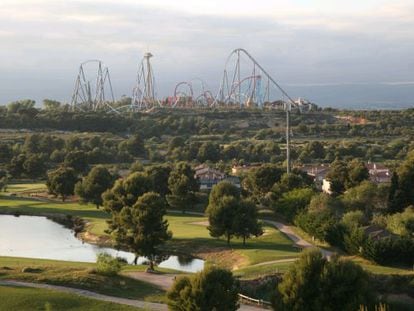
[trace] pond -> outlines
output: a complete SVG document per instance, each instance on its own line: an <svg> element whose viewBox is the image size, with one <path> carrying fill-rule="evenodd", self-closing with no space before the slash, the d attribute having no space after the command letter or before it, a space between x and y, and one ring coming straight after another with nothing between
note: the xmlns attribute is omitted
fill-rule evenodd
<svg viewBox="0 0 414 311"><path fill-rule="evenodd" d="M125 258L129 264L133 262L135 256L132 253L120 251L110 248L105 248L83 242L75 237L73 231L44 217L32 216L22 216L0 215L0 256L7 256L59 260L85 262L96 262L96 258L98 254L104 252L119 257ZM173 269L188 272L196 272L202 270L204 266L204 261L199 259L174 256L167 256L157 265L160 267ZM140 257L137 264L146 263L146 258Z"/></svg>

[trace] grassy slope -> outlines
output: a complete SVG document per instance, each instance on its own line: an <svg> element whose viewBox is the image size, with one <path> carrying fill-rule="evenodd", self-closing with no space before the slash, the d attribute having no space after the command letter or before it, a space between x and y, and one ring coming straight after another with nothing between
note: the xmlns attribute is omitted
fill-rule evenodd
<svg viewBox="0 0 414 311"><path fill-rule="evenodd" d="M112 303L99 301L78 296L73 294L63 293L50 290L18 287L6 286L0 286L0 310L15 310L24 311L47 310L94 311L125 311L140 310L140 309L128 306Z"/></svg>
<svg viewBox="0 0 414 311"><path fill-rule="evenodd" d="M93 273L94 263L83 263L24 258L0 257L0 279L12 279L38 283L45 283L85 289L104 294L118 297L136 299L157 302L161 302L165 300L164 291L151 284L137 280L121 275L113 277L107 277ZM123 270L128 271L134 270L137 271L143 271L147 268L144 266L128 266ZM22 273L24 267L28 267L41 270L35 273Z"/></svg>

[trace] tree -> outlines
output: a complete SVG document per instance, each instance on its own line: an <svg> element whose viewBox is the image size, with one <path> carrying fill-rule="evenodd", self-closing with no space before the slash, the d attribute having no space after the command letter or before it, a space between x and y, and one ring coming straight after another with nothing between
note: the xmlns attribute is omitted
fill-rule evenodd
<svg viewBox="0 0 414 311"><path fill-rule="evenodd" d="M224 195L226 196L221 197L218 202L214 202L213 204L209 204L206 210L206 214L208 215L209 223L208 229L212 237L218 237L225 236L228 244L230 244L230 240L235 233L234 227L233 225L235 213L238 208L239 203L238 199L232 196Z"/></svg>
<svg viewBox="0 0 414 311"><path fill-rule="evenodd" d="M234 185L229 182L225 181L223 181L218 183L218 184L213 186L209 196L209 204L219 204L220 201L222 197L227 196L231 196L240 199L240 189L238 188Z"/></svg>
<svg viewBox="0 0 414 311"><path fill-rule="evenodd" d="M23 168L25 172L26 175L30 178L36 178L44 176L46 172L46 169L45 158L40 155L36 154L33 154L28 156L23 164Z"/></svg>
<svg viewBox="0 0 414 311"><path fill-rule="evenodd" d="M216 237L226 236L228 245L232 236L242 237L244 246L247 238L251 236L258 236L263 233L261 224L258 220L258 214L257 209L254 203L250 201L242 200L240 197L240 192L237 187L228 182L221 182L214 186L209 197L209 205L207 206L206 213L209 218L209 224L208 229L211 236Z"/></svg>
<svg viewBox="0 0 414 311"><path fill-rule="evenodd" d="M132 135L128 140L124 141L119 144L119 150L128 152L131 155L135 157L145 157L147 152L145 148L144 140L137 134Z"/></svg>
<svg viewBox="0 0 414 311"><path fill-rule="evenodd" d="M326 178L330 183L330 189L332 192L332 194L336 196L341 194L345 191L346 187L346 185L349 181L349 177L347 164L344 162L339 160L335 160L332 164L327 175L326 174Z"/></svg>
<svg viewBox="0 0 414 311"><path fill-rule="evenodd" d="M79 173L83 173L87 171L89 166L87 156L85 152L83 151L70 151L65 157L64 162L66 166L72 167L75 171Z"/></svg>
<svg viewBox="0 0 414 311"><path fill-rule="evenodd" d="M367 168L363 162L359 160L355 159L348 163L348 180L346 184L346 188L349 188L354 187L358 185L365 180L369 180L369 172Z"/></svg>
<svg viewBox="0 0 414 311"><path fill-rule="evenodd" d="M399 212L403 211L407 206L414 204L414 150L408 154L406 159L401 165L398 169L396 174L392 177L390 190L389 197L389 205L388 209L390 213Z"/></svg>
<svg viewBox="0 0 414 311"><path fill-rule="evenodd" d="M203 162L208 161L217 162L220 158L220 146L216 143L210 142L206 142L201 145L198 153L198 157L199 161Z"/></svg>
<svg viewBox="0 0 414 311"><path fill-rule="evenodd" d="M160 253L158 247L164 243L172 237L172 233L168 229L168 221L164 219L166 212L166 207L165 200L158 194L152 192L148 192L139 197L137 201L132 207L124 206L119 212L113 211L111 220L109 222L109 231L113 236L117 246L121 248L126 249L132 252L136 255L135 262L136 264L138 256L144 256L148 258L150 262L150 269L154 270L154 260L156 255Z"/></svg>
<svg viewBox="0 0 414 311"><path fill-rule="evenodd" d="M0 191L7 191L8 181L8 177L6 176L0 176Z"/></svg>
<svg viewBox="0 0 414 311"><path fill-rule="evenodd" d="M27 158L25 154L20 154L16 156L15 156L11 159L10 163L8 166L8 170L9 172L12 177L17 178L21 177L25 173L24 166L24 162L25 162Z"/></svg>
<svg viewBox="0 0 414 311"><path fill-rule="evenodd" d="M103 204L106 211L111 212L118 212L125 206L132 207L136 203L137 199L145 193L151 191L151 186L150 181L147 175L143 172L136 172L131 174L124 179L118 179L112 188L104 192L102 196L103 200Z"/></svg>
<svg viewBox="0 0 414 311"><path fill-rule="evenodd" d="M50 111L55 111L59 110L61 106L61 102L54 100L48 99L44 99L43 102L43 106L45 110Z"/></svg>
<svg viewBox="0 0 414 311"><path fill-rule="evenodd" d="M262 226L258 219L258 213L256 205L250 201L240 201L237 209L235 215L233 222L233 228L235 236L243 239L243 245L246 245L246 240L252 236L259 236L263 234Z"/></svg>
<svg viewBox="0 0 414 311"><path fill-rule="evenodd" d="M22 112L34 109L35 103L35 101L33 100L28 99L24 100L21 100L12 102L7 105L8 112L11 113L22 113Z"/></svg>
<svg viewBox="0 0 414 311"><path fill-rule="evenodd" d="M77 183L75 187L75 193L80 197L81 201L85 203L89 202L95 204L97 208L103 204L102 194L112 186L114 181L113 177L107 169L103 166L95 166L83 180Z"/></svg>
<svg viewBox="0 0 414 311"><path fill-rule="evenodd" d="M309 204L314 194L315 194L313 190L309 188L298 188L291 191L283 193L282 197L274 203L274 207L275 212L279 213L285 217L289 221L293 220L297 213L305 209Z"/></svg>
<svg viewBox="0 0 414 311"><path fill-rule="evenodd" d="M73 168L62 166L55 170L48 173L47 183L46 184L48 188L49 192L57 196L61 196L63 203L68 195L74 195L74 189L75 185L78 180L77 176Z"/></svg>
<svg viewBox="0 0 414 311"><path fill-rule="evenodd" d="M147 174L151 184L151 188L153 192L159 193L161 196L165 197L169 192L168 182L171 170L172 169L168 166L158 165L159 166L154 166L150 167L147 171Z"/></svg>
<svg viewBox="0 0 414 311"><path fill-rule="evenodd" d="M373 296L368 275L361 267L351 261L341 260L335 256L328 262L317 249L308 249L303 251L298 260L283 277L282 281L278 284L275 296L273 300L273 306L275 310L306 310L313 311L324 310L331 311L339 309L349 311L357 310L361 304L370 305L373 303Z"/></svg>
<svg viewBox="0 0 414 311"><path fill-rule="evenodd" d="M396 213L387 217L387 229L396 234L409 237L414 237L414 206L410 206L405 209L402 213Z"/></svg>
<svg viewBox="0 0 414 311"><path fill-rule="evenodd" d="M194 178L195 172L190 166L183 162L177 164L170 174L168 180L168 187L171 193L170 195L167 195L167 200L169 205L177 209L181 209L184 213L188 206L192 206L196 200L195 194L199 189L199 185L198 181Z"/></svg>
<svg viewBox="0 0 414 311"><path fill-rule="evenodd" d="M179 277L174 283L172 287L167 294L169 309L173 311L212 311L219 310L234 311L239 308L238 298L239 286L239 282L235 279L230 271L220 268L210 267L190 277Z"/></svg>
<svg viewBox="0 0 414 311"><path fill-rule="evenodd" d="M248 175L243 181L243 187L246 191L250 193L255 200L258 201L270 191L276 182L279 182L283 174L284 170L278 166L274 165L263 165L260 167L252 170Z"/></svg>
<svg viewBox="0 0 414 311"><path fill-rule="evenodd" d="M365 180L358 185L352 188L349 188L343 195L341 199L344 205L347 210L360 210L364 212L368 216L375 212L384 212L387 207L387 195L388 189L383 185L378 185L372 182Z"/></svg>

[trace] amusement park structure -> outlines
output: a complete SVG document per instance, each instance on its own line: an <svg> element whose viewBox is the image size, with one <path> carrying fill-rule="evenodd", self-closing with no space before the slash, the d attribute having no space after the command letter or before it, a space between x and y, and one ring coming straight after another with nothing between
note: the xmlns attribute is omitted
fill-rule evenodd
<svg viewBox="0 0 414 311"><path fill-rule="evenodd" d="M78 75L75 81L75 85L71 100L71 107L73 110L90 111L104 110L117 111L112 107L115 101L108 67L104 66L103 62L99 60L89 60L80 64Z"/></svg>
<svg viewBox="0 0 414 311"><path fill-rule="evenodd" d="M155 82L155 77L150 59L154 56L149 52L145 53L138 70L137 79L136 85L133 90L131 107L133 111L140 110L147 110L161 105L159 101L156 97Z"/></svg>
<svg viewBox="0 0 414 311"><path fill-rule="evenodd" d="M149 112L156 108L207 108L211 107L218 108L222 107L242 109L247 108L278 109L286 112L286 140L287 172L290 173L290 114L292 110L308 111L313 109L315 105L303 99L293 100L268 72L257 62L253 56L244 49L239 48L232 51L226 60L219 90L216 96L209 90L205 82L199 78L188 81L183 81L176 84L172 96L159 100L157 96L155 76L151 61L153 54L148 52L144 54L138 69L136 84L132 92L132 97L128 102L122 101L115 102L108 68L99 60L86 61L80 65L71 102L71 109L85 111L106 111L120 113L124 111L129 112L135 112L140 111Z"/></svg>

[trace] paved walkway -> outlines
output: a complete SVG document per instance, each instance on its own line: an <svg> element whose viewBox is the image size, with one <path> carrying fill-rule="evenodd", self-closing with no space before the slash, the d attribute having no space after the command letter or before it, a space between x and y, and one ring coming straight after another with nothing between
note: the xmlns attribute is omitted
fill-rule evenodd
<svg viewBox="0 0 414 311"><path fill-rule="evenodd" d="M116 297L99 294L91 291L80 289L68 287L54 285L35 283L24 282L20 281L6 280L1 280L0 285L16 286L36 288L42 289L53 290L67 293L76 294L85 297L99 300L103 301L116 303L141 308L148 309L156 311L168 311L167 305L158 303L153 303L137 300Z"/></svg>
<svg viewBox="0 0 414 311"><path fill-rule="evenodd" d="M147 302L143 301L116 297L99 294L91 291L80 289L68 287L53 285L38 283L33 283L11 280L0 280L0 285L11 286L15 286L35 288L51 290L68 293L79 295L85 297L103 301L126 305L141 308L148 310L161 311L168 311L168 307L164 304ZM263 311L263 309L258 307L251 306L242 304L239 310L244 311ZM168 280L167 275L160 275L165 277L160 279ZM157 274L152 274L153 277ZM154 278L151 280L154 281Z"/></svg>
<svg viewBox="0 0 414 311"><path fill-rule="evenodd" d="M172 285L173 285L176 275L174 274L159 274L155 273L139 272L127 272L122 274L125 275L131 278L150 283L155 285L165 290L169 290Z"/></svg>
<svg viewBox="0 0 414 311"><path fill-rule="evenodd" d="M290 239L295 243L295 245L301 248L306 248L315 247L315 245L305 240L294 232L291 227L291 226L284 224L280 222L269 220L262 220L265 222L270 224L274 226L280 231L283 233ZM318 247L322 253L324 257L329 257L333 255L333 252L322 248Z"/></svg>

